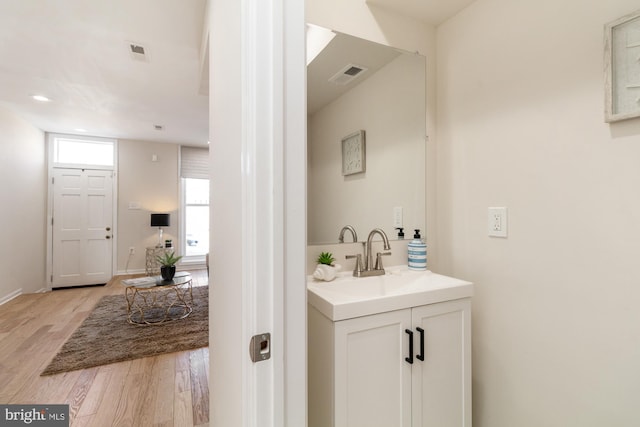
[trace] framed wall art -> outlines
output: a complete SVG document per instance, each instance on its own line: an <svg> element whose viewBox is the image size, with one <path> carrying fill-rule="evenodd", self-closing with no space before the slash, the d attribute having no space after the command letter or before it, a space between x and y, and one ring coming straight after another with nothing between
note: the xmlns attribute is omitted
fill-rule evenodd
<svg viewBox="0 0 640 427"><path fill-rule="evenodd" d="M632 118L640 117L640 10L615 20L605 25L605 121L609 123Z"/></svg>
<svg viewBox="0 0 640 427"><path fill-rule="evenodd" d="M360 130L347 136L342 139L342 176L365 172L366 168L365 143L365 130Z"/></svg>

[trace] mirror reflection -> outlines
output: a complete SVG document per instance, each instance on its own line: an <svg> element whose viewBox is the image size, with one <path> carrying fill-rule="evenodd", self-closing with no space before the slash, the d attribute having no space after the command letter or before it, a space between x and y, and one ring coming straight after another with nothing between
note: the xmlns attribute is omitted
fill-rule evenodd
<svg viewBox="0 0 640 427"><path fill-rule="evenodd" d="M307 76L308 140L308 244L337 243L341 229L348 224L354 227L361 242L373 228L382 228L390 238L397 238L396 221L400 221L405 229L405 239L412 239L414 228L419 228L424 234L425 218L425 135L426 130L425 57L347 35L311 26L307 32L308 41ZM343 156L350 162L360 154L351 147L343 151L342 140L363 129L364 171L343 175ZM345 242L351 241L351 234L346 234ZM347 172L361 169L347 167Z"/></svg>

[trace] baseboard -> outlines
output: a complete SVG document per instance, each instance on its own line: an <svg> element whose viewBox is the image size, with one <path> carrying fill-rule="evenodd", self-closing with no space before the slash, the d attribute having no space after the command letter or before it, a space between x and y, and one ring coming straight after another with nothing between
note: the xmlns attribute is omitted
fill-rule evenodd
<svg viewBox="0 0 640 427"><path fill-rule="evenodd" d="M195 270L206 269L206 264L203 262L192 263L182 264L177 266L176 271L186 271ZM129 275L146 274L146 269L136 269L138 270L120 271L116 271L116 276Z"/></svg>
<svg viewBox="0 0 640 427"><path fill-rule="evenodd" d="M182 271L197 270L206 269L206 264L204 263L191 263L187 264L184 264L177 266L176 270L178 271Z"/></svg>
<svg viewBox="0 0 640 427"><path fill-rule="evenodd" d="M15 298L21 295L22 293L22 288L19 289L14 291L8 295L4 297L0 298L0 305L2 305Z"/></svg>
<svg viewBox="0 0 640 427"><path fill-rule="evenodd" d="M179 264L176 269L176 270L180 271L189 270L202 270L206 268L207 268L207 264L203 258L202 260L196 261L184 261Z"/></svg>
<svg viewBox="0 0 640 427"><path fill-rule="evenodd" d="M117 271L115 276L128 275L144 274L146 273L145 269L137 269L135 270L121 271Z"/></svg>

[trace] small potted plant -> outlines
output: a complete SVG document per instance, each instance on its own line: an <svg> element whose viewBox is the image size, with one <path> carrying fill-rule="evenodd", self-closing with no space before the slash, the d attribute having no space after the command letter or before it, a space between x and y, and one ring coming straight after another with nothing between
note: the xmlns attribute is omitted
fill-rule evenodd
<svg viewBox="0 0 640 427"><path fill-rule="evenodd" d="M161 265L161 275L164 280L168 281L172 280L175 274L176 270L176 265L178 261L183 257L181 256L176 256L174 252L170 252L166 251L162 256L158 256L157 260Z"/></svg>
<svg viewBox="0 0 640 427"><path fill-rule="evenodd" d="M329 281L333 280L336 276L337 272L340 268L340 265L335 264L335 260L332 253L326 252L321 252L317 259L318 264L313 274L313 278L320 280Z"/></svg>
<svg viewBox="0 0 640 427"><path fill-rule="evenodd" d="M317 259L317 263L320 264L333 266L335 260L332 254L333 253L325 252L321 252Z"/></svg>

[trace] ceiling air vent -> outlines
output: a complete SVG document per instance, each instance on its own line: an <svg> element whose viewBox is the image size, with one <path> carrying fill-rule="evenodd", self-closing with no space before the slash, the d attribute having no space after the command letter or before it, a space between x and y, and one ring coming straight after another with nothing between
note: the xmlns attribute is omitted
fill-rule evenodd
<svg viewBox="0 0 640 427"><path fill-rule="evenodd" d="M145 53L144 47L142 46L131 44L130 45L131 51L132 53L144 55Z"/></svg>
<svg viewBox="0 0 640 427"><path fill-rule="evenodd" d="M358 65L352 64L348 64L337 73L329 79L329 82L333 83L337 85L346 85L363 74L363 73L367 71L367 68Z"/></svg>
<svg viewBox="0 0 640 427"><path fill-rule="evenodd" d="M148 59L147 52L145 47L139 43L131 42L127 42L127 43L129 47L129 52L132 58L139 61L148 61Z"/></svg>

